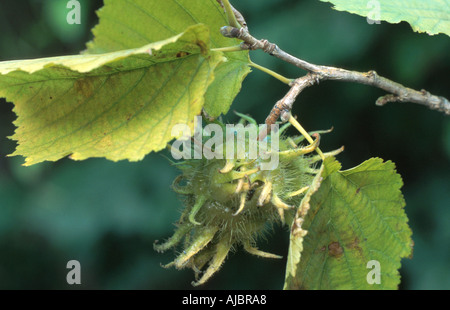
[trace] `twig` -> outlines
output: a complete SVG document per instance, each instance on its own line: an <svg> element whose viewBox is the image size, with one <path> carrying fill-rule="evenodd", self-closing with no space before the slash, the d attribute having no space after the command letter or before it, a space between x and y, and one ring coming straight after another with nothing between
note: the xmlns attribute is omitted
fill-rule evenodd
<svg viewBox="0 0 450 310"><path fill-rule="evenodd" d="M259 140L264 139L270 132L271 125L275 123L281 115L282 122L288 121L290 116L290 112L297 96L306 88L315 84L319 82L318 75L314 73L309 73L302 77L295 80L290 84L291 88L283 98L276 103L270 113L265 122L266 126L266 130L262 130L260 133Z"/></svg>
<svg viewBox="0 0 450 310"><path fill-rule="evenodd" d="M370 71L365 73L326 66L312 64L291 55L283 51L275 44L271 43L266 40L259 40L253 37L246 29L242 28L238 29L232 27L226 26L221 29L221 33L225 36L239 39L245 41L240 45L244 48L252 50L260 49L269 54L309 72L314 75L316 83L320 80L335 80L359 83L376 87L384 90L390 94L382 97L377 100L376 104L380 106L390 102L411 102L427 106L428 108L442 112L447 115L450 115L450 104L449 100L443 97L433 95L424 90L418 91L407 87L380 76L374 71ZM268 118L270 122L276 117L278 101ZM315 83L305 84L300 90L301 91L306 87L313 85ZM290 108L293 108L291 103ZM305 79L307 80L311 78L311 77Z"/></svg>
<svg viewBox="0 0 450 310"><path fill-rule="evenodd" d="M232 24L236 22L234 22L235 19L238 23L239 25L234 27L241 28L239 26L243 27L244 28L248 31L248 27L246 22L243 16L239 11L234 8L228 0L223 1L221 0L216 0L221 6L225 11L229 20L229 22L230 26L234 26ZM231 11L234 16L230 17L230 15Z"/></svg>

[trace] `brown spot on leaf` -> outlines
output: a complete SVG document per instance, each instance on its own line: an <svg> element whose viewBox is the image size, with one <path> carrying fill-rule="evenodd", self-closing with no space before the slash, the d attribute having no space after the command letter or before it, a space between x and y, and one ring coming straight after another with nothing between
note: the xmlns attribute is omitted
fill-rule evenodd
<svg viewBox="0 0 450 310"><path fill-rule="evenodd" d="M328 246L328 254L333 257L338 258L342 256L343 254L343 249L340 245L339 242L331 242Z"/></svg>
<svg viewBox="0 0 450 310"><path fill-rule="evenodd" d="M190 55L190 53L182 51L179 51L176 55L177 59L178 58L184 57Z"/></svg>
<svg viewBox="0 0 450 310"><path fill-rule="evenodd" d="M364 258L363 251L361 247L359 246L360 242L360 241L356 236L355 239L351 242L347 244L346 245L347 248L351 250L355 250L358 251L360 257L363 258Z"/></svg>
<svg viewBox="0 0 450 310"><path fill-rule="evenodd" d="M351 242L348 244L347 245L348 248L351 249L359 248L359 244L360 242L358 238L356 236L355 239Z"/></svg>
<svg viewBox="0 0 450 310"><path fill-rule="evenodd" d="M356 193L357 194L360 192L361 188L357 188Z"/></svg>
<svg viewBox="0 0 450 310"><path fill-rule="evenodd" d="M82 95L85 99L91 97L94 91L95 87L94 83L95 79L92 77L84 77L86 78L81 78L76 80L74 84L74 89L77 93Z"/></svg>
<svg viewBox="0 0 450 310"><path fill-rule="evenodd" d="M201 53L204 55L206 55L208 51L206 43L200 40L197 40L196 43L196 45L200 47Z"/></svg>

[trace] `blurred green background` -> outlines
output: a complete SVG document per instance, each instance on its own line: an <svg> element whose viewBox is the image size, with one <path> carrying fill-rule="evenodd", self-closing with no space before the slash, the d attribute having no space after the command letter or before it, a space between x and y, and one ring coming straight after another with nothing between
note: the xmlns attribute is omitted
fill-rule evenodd
<svg viewBox="0 0 450 310"><path fill-rule="evenodd" d="M153 249L152 242L170 237L182 206L169 186L178 173L161 154L150 154L140 163L123 162L115 163L100 159L77 162L65 159L55 163L45 163L26 168L22 166L23 158L5 157L15 149L15 142L6 138L14 133L13 105L0 98L0 289L191 289L192 270L161 269L160 264L173 260L174 253L157 254ZM415 244L413 258L401 261L402 289L450 289L450 117L412 103L394 103L378 108L373 103L384 92L370 87L340 82L324 82L318 86L305 90L298 99L293 112L307 130L327 129L334 125L334 132L322 137L322 150L331 150L345 145L346 149L338 158L346 170L371 157L378 157L395 162L405 184L403 190ZM370 25L362 17L332 10L330 4L317 1L271 0L235 1L235 6L245 15L253 36L268 39L287 51L310 62L361 71L376 70L379 74L416 89L424 88L435 94L450 98L450 38L444 35L430 36L413 32L407 23ZM81 25L67 25L66 18L68 11L65 0L1 0L0 5L0 60L32 58L79 53L92 37L90 30L98 21L95 11L103 5L101 0L81 0L82 20ZM230 255L222 270L200 289L282 289L286 260L264 260L239 251ZM275 102L286 94L287 87L261 72L253 71L246 80L231 109L250 114L261 124ZM261 249L286 256L288 245L288 229L276 226L273 232L258 244ZM289 77L299 77L303 72L257 50L251 54L254 61ZM74 259L80 261L82 269L82 284L74 287L66 283L67 262ZM236 118L231 112L225 119L234 122Z"/></svg>

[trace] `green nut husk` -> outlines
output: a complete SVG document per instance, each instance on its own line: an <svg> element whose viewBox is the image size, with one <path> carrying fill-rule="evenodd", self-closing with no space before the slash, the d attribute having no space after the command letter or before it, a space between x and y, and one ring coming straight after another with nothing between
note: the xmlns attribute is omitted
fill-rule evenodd
<svg viewBox="0 0 450 310"><path fill-rule="evenodd" d="M275 224L285 224L286 220L290 222L305 193L312 181L317 171L315 167L322 157L309 155L318 147L319 136L316 132L317 139L314 143L304 147L296 146L303 140L301 136L292 138L281 135L284 127L279 132L268 134L266 142L278 137L278 148L269 152L276 152L279 157L278 165L270 170L261 170L261 164L265 162L262 158L249 159L248 153L241 159L206 159L203 155L202 159L189 159L177 164L182 173L173 183L173 190L181 196L185 204L185 208L179 221L174 235L165 242L154 246L157 251L164 251L180 245L183 249L175 260L166 266L174 266L179 269L187 267L192 268L197 276L193 286L204 284L220 268L230 251L240 246L249 253L268 258L280 258L280 256L258 250L255 246L258 237ZM253 121L247 115L240 123ZM250 145L250 138L246 136L244 142L246 146Z"/></svg>

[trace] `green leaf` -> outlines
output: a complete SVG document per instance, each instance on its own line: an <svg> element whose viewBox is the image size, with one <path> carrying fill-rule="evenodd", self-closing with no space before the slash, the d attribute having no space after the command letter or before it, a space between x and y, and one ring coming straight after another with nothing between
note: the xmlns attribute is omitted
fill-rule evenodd
<svg viewBox="0 0 450 310"><path fill-rule="evenodd" d="M285 285L285 289L396 289L400 282L399 270L401 258L410 256L412 250L411 232L404 209L405 202L400 190L402 183L401 177L395 172L395 166L391 161L385 162L378 158L373 158L350 170L339 172L340 164L332 158L328 158L324 163L323 179L320 188L310 199L310 209L306 215L302 227L308 231L300 248L291 241L290 251L303 251L292 255L297 258L301 255L300 262L293 266L289 256ZM374 271L370 262L379 262L380 284L370 282Z"/></svg>
<svg viewBox="0 0 450 310"><path fill-rule="evenodd" d="M78 160L94 157L104 157L115 161L123 159L134 161L141 160L148 152L161 150L172 139L171 128L178 123L188 124L193 128L194 117L202 111L205 92L213 80L215 67L224 60L222 53L210 51L209 28L204 25L196 25L169 39L135 48L102 54L59 57L19 61L0 62L0 96L15 103L14 110L18 117L14 124L18 127L12 139L19 141L14 155L26 156L26 166L47 160L54 161L71 154L71 158Z"/></svg>
<svg viewBox="0 0 450 310"><path fill-rule="evenodd" d="M431 35L442 33L450 36L450 6L447 0L429 0L425 1L421 0L365 0L322 0L320 1L333 3L336 10L345 11L367 17L373 20L381 20L393 23L398 23L402 21L408 22L412 27L414 31L421 32L425 32Z"/></svg>
<svg viewBox="0 0 450 310"><path fill-rule="evenodd" d="M106 52L139 47L152 42L159 41L182 32L188 27L195 24L202 23L210 28L212 48L218 48L238 45L240 41L222 36L219 29L228 23L225 13L216 0L133 0L105 0L105 5L98 12L100 22L93 30L94 40L88 44L88 53ZM248 51L226 53L227 61L218 66L215 73L215 79L207 91L204 110L211 116L215 118L228 111L234 99L241 88L242 81L250 71L249 65Z"/></svg>

